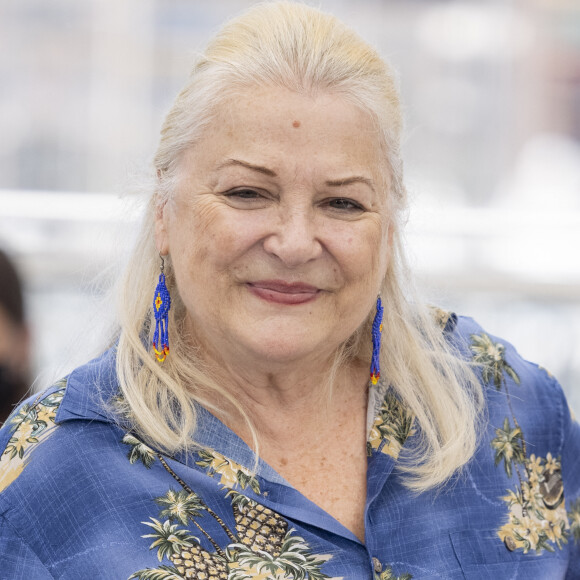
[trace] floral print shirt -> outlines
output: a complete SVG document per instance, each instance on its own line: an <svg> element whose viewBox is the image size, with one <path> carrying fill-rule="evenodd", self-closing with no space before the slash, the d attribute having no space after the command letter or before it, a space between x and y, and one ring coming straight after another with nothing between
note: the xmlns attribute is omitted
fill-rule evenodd
<svg viewBox="0 0 580 580"><path fill-rule="evenodd" d="M243 441L203 408L196 437L202 447L188 455L164 456L110 418L103 401L117 394L114 349L79 369L48 390L19 406L0 433L0 579L18 580L69 579L107 579L176 580L185 578L241 580L252 579L300 580L345 579L359 580L460 579L580 579L580 428L571 415L559 385L548 372L521 359L510 344L486 334L473 320L442 314L449 340L477 364L487 397L486 427L473 460L444 487L417 495L409 492L402 484L396 470L398 453L420 432L409 412L382 382L371 388L369 402L368 464L364 543L318 506L311 502L262 461L255 470L253 455Z"/></svg>

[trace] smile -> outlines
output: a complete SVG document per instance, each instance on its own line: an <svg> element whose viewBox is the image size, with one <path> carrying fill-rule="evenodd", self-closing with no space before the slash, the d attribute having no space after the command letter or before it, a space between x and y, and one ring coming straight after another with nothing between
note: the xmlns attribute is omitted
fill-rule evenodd
<svg viewBox="0 0 580 580"><path fill-rule="evenodd" d="M252 294L266 301L276 303L290 305L302 304L315 300L320 291L317 287L302 283L290 283L279 280L266 280L249 283L246 284Z"/></svg>

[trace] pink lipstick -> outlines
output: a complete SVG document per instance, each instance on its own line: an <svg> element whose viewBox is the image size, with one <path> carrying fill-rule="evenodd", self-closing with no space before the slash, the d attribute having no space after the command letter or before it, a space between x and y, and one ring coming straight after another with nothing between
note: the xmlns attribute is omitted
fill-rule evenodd
<svg viewBox="0 0 580 580"><path fill-rule="evenodd" d="M246 284L251 292L256 296L266 301L282 304L290 305L303 304L314 300L319 293L319 289L313 286L299 282L293 283L286 282L282 280L262 280Z"/></svg>

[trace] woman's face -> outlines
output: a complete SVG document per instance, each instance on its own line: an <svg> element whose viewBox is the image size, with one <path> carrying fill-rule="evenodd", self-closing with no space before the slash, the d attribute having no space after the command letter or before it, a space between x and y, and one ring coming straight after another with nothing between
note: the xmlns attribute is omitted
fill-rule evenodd
<svg viewBox="0 0 580 580"><path fill-rule="evenodd" d="M185 153L180 163L177 190L157 216L156 235L159 252L171 255L177 285L186 308L188 326L198 342L213 358L229 364L248 364L269 367L327 357L362 324L372 308L386 270L389 251L389 221L386 198L388 183L380 169L380 149L376 131L368 115L337 97L323 93L314 98L277 88L256 88L219 107L215 119L200 141Z"/></svg>

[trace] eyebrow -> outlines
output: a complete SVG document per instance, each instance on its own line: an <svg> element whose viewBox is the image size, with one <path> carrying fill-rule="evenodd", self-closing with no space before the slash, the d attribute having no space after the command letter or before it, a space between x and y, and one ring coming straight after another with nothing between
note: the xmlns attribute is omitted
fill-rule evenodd
<svg viewBox="0 0 580 580"><path fill-rule="evenodd" d="M250 163L242 160L230 158L226 160L218 166L218 169L231 166L241 166L266 175L272 177L277 177L277 174L272 170L266 167ZM330 187L339 187L349 185L355 183L365 183L374 193L375 189L372 180L363 176L353 176L346 178L326 181L325 184Z"/></svg>
<svg viewBox="0 0 580 580"><path fill-rule="evenodd" d="M275 177L278 175L273 171L265 167L253 164L242 160L234 159L228 159L220 164L217 169L221 169L230 166L241 166L249 169L266 175L271 177Z"/></svg>
<svg viewBox="0 0 580 580"><path fill-rule="evenodd" d="M326 185L332 187L338 187L348 185L355 183L365 183L374 193L375 189L372 180L368 178L361 176L353 176L348 178L326 181Z"/></svg>

